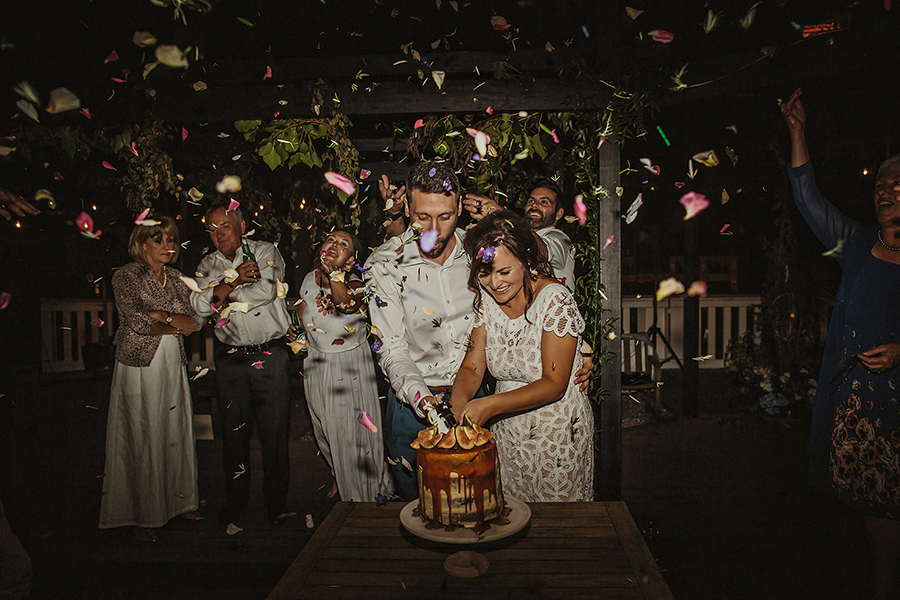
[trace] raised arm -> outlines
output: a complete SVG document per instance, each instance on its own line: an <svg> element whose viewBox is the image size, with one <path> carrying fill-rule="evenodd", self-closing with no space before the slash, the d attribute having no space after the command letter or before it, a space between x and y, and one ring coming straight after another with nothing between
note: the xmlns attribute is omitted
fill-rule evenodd
<svg viewBox="0 0 900 600"><path fill-rule="evenodd" d="M796 168L810 161L805 135L806 116L804 108L800 100L802 93L802 88L798 88L793 93L787 102L783 103L782 110L789 132L791 139L792 154L791 155L791 166Z"/></svg>

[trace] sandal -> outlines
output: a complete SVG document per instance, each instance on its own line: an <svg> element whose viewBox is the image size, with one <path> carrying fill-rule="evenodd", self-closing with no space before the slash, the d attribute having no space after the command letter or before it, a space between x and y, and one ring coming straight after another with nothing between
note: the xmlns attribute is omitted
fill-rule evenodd
<svg viewBox="0 0 900 600"><path fill-rule="evenodd" d="M136 541L143 543L149 543L156 542L159 536L155 528L151 528L133 527L132 530L133 536Z"/></svg>

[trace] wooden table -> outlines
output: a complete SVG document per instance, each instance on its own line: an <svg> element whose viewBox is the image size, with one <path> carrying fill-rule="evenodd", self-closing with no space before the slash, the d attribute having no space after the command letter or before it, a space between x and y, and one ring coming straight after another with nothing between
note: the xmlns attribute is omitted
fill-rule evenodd
<svg viewBox="0 0 900 600"><path fill-rule="evenodd" d="M502 540L470 545L445 544L421 539L404 530L398 515L405 504L397 501L377 508L374 503L340 502L335 506L268 597L272 600L296 599L413 598L417 600L515 598L519 600L530 598L673 599L624 502L558 503L533 503L530 523L520 532ZM443 563L449 555L462 550L473 550L483 554L490 563L486 574L470 579L453 577L444 572Z"/></svg>

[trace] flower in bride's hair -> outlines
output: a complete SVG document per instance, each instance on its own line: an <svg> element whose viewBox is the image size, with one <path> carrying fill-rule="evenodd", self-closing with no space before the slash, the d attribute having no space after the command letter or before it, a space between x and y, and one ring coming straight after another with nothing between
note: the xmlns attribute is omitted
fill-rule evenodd
<svg viewBox="0 0 900 600"><path fill-rule="evenodd" d="M491 246L487 246L479 249L476 255L476 259L481 259L485 263L490 263L494 259L495 253L495 247Z"/></svg>

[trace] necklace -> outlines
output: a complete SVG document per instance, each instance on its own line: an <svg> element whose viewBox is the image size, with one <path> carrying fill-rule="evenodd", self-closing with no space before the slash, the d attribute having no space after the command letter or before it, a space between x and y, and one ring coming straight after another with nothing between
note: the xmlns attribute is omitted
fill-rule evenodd
<svg viewBox="0 0 900 600"><path fill-rule="evenodd" d="M900 247L897 247L891 246L885 243L882 237L881 231L879 230L877 236L878 234L878 240L881 244L883 246L889 250L897 252L900 252Z"/></svg>

